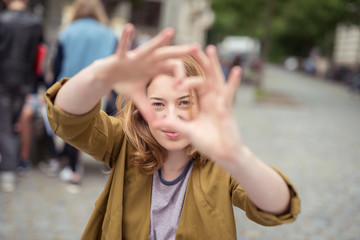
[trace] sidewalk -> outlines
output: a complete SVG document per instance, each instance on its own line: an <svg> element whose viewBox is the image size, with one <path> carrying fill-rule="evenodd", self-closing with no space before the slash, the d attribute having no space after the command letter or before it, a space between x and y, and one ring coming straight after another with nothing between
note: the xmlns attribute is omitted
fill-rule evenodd
<svg viewBox="0 0 360 240"><path fill-rule="evenodd" d="M302 201L302 211L295 223L272 228L262 227L248 221L241 211L235 210L237 219L238 239L293 240L301 239L352 240L359 239L360 233L360 184L360 95L349 92L344 86L304 75L291 73L270 65L267 69L265 89L274 96L267 101L256 103L252 88L245 86L239 90L236 106L237 115L244 142L264 161L277 167L288 175L297 189Z"/></svg>
<svg viewBox="0 0 360 240"><path fill-rule="evenodd" d="M16 191L13 193L8 193L0 192L0 204L1 208L0 215L0 240L71 240L80 239L82 233L86 225L94 206L95 201L100 194L106 182L106 175L100 171L101 164L89 158L83 158L83 163L85 167L85 175L81 187L81 191L76 194L72 194L66 191L66 185L58 178L51 178L47 177L37 169L31 170L29 174L23 177L19 177Z"/></svg>
<svg viewBox="0 0 360 240"><path fill-rule="evenodd" d="M302 211L295 223L271 228L259 226L247 219L241 210L235 209L235 215L237 223L238 239L285 240L354 240L360 237L360 173L360 95L351 93L345 87L322 80L284 71L274 66L268 66L266 73L266 89L272 97L262 102L256 102L254 98L254 89L249 86L240 86L236 101L235 110L244 142L260 158L267 163L275 166L287 174L297 189L302 201ZM17 190L11 194L0 192L0 240L74 240L79 239L86 225L96 200L105 185L106 177L100 170L100 164L90 159L84 159L85 175L80 194L71 194L66 191L62 182L57 178L48 178L36 169L31 171L29 175L20 179Z"/></svg>

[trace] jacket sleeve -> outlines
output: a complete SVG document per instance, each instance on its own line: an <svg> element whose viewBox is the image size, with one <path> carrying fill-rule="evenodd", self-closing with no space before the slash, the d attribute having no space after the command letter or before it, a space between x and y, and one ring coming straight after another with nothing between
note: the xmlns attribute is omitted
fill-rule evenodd
<svg viewBox="0 0 360 240"><path fill-rule="evenodd" d="M230 187L231 185L232 203L233 205L245 211L247 217L253 221L259 224L266 226L272 226L279 225L285 223L294 222L300 212L300 199L295 189L288 178L280 171L278 169L274 168L283 178L287 184L290 192L290 196L291 196L289 209L287 213L280 215L274 215L263 211L257 208L253 202L249 198L246 193L242 188L236 181L235 179L231 178Z"/></svg>
<svg viewBox="0 0 360 240"><path fill-rule="evenodd" d="M69 79L63 79L49 88L45 95L47 106L47 113L50 125L55 134L62 138L66 142L91 156L97 160L104 162L111 168L112 168L119 154L121 144L124 139L124 136L119 119L109 116L104 112L100 110L100 102L88 113L81 115L75 115L67 114L58 107L54 105L54 100L59 90Z"/></svg>

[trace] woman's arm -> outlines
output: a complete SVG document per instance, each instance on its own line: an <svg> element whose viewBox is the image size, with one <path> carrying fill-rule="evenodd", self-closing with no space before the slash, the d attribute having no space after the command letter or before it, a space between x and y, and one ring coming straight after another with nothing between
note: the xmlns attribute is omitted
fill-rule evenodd
<svg viewBox="0 0 360 240"><path fill-rule="evenodd" d="M77 74L71 79L61 88L57 94L54 102L56 106L60 107L64 112L75 115L81 115L86 113L93 109L100 100L103 95L110 91L111 87L98 81L95 77L93 70L93 65L91 65L84 69Z"/></svg>
<svg viewBox="0 0 360 240"><path fill-rule="evenodd" d="M178 78L184 77L183 67L179 60L172 60L192 53L198 48L194 45L174 46L166 46L174 35L174 31L170 29L165 29L150 41L134 50L129 51L129 47L131 42L131 36L134 30L132 25L128 24L125 28L121 39L114 54L110 56L96 61L78 73L61 88L56 97L55 101L55 105L59 107L64 111L70 114L78 115L86 113L90 111L104 95L108 93L112 88L116 88L119 93L126 96L131 97L142 113L147 117L151 117L151 111L146 100L145 91L147 82L156 74L166 71L174 72Z"/></svg>
<svg viewBox="0 0 360 240"><path fill-rule="evenodd" d="M285 214L289 209L290 199L290 191L284 179L272 168L256 157L250 150L245 147L240 147L238 153L226 160L227 170L240 184L247 194L257 207L264 211L277 215Z"/></svg>

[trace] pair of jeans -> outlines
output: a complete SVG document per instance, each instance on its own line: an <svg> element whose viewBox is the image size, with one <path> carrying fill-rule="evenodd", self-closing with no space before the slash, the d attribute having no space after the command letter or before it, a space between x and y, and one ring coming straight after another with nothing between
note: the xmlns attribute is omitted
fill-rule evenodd
<svg viewBox="0 0 360 240"><path fill-rule="evenodd" d="M9 92L0 91L0 154L1 156L0 169L4 171L15 171L16 167L18 163L18 150L19 142L18 135L14 131L14 125L18 120L24 103L25 95L23 94L17 94Z"/></svg>

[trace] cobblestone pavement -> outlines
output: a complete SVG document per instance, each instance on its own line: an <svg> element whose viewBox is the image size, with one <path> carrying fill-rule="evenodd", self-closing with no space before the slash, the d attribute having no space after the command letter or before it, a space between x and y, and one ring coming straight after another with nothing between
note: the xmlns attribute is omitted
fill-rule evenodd
<svg viewBox="0 0 360 240"><path fill-rule="evenodd" d="M277 167L287 174L296 187L302 201L302 211L295 223L274 227L262 227L248 220L241 210L235 210L238 234L238 239L254 239L277 240L281 239L298 240L351 240L360 239L360 175L358 171L360 167L360 95L349 92L345 87L323 80L287 72L270 65L266 72L266 81L265 88L270 96L264 101L255 101L253 88L245 85L239 89L235 108L244 142L264 161ZM15 192L11 194L0 192L0 240L68 240L79 239L92 211L94 203L106 182L106 176L100 170L100 163L84 158L85 174L80 193L72 195L66 191L63 183L57 178L48 178L34 168L27 176L20 178Z"/></svg>
<svg viewBox="0 0 360 240"><path fill-rule="evenodd" d="M244 142L264 161L279 168L288 175L297 189L302 201L302 211L295 223L270 228L259 226L247 220L242 212L235 210L237 221L238 239L256 239L277 240L281 239L332 240L350 240L360 239L360 173L360 95L349 92L344 86L299 74L290 73L272 66L267 69L265 88L269 93L268 101L260 102L255 101L252 89L246 87L239 90L236 109Z"/></svg>
<svg viewBox="0 0 360 240"><path fill-rule="evenodd" d="M95 201L100 194L106 182L106 175L101 172L101 164L86 157L83 161L85 172L80 192L76 194L69 193L66 189L66 185L58 178L52 178L46 177L43 173L36 169L31 170L26 176L19 177L16 191L12 193L5 193L0 191L0 204L1 208L0 215L0 240L75 240L80 238L92 211Z"/></svg>

